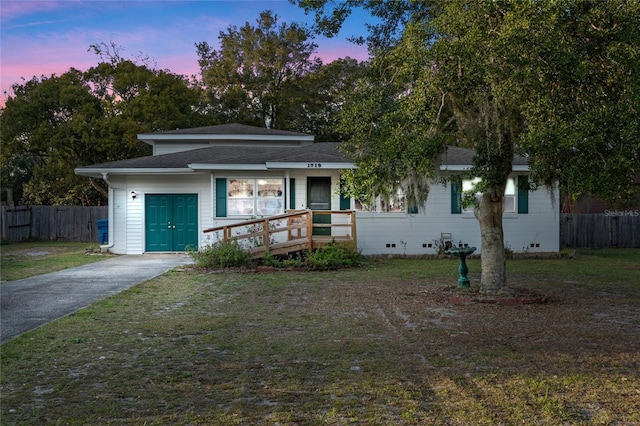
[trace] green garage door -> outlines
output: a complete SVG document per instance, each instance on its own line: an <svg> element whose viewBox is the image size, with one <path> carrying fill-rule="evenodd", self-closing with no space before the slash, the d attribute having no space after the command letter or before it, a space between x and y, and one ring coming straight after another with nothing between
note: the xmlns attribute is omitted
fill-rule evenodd
<svg viewBox="0 0 640 426"><path fill-rule="evenodd" d="M145 198L146 248L146 252L162 252L185 251L188 246L197 250L198 240L198 226L197 222L198 216L198 201L197 194L148 194Z"/></svg>

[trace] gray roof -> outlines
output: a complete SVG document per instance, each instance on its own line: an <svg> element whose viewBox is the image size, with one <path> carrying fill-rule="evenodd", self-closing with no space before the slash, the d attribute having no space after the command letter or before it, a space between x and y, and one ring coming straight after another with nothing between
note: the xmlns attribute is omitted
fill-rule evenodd
<svg viewBox="0 0 640 426"><path fill-rule="evenodd" d="M265 165L269 163L332 163L341 165L353 163L351 159L337 148L341 145L336 142L328 142L286 147L262 146L243 146L239 140L236 144L220 145L159 155L134 158L80 167L75 170L80 174L94 173L98 170L105 171L123 169L130 171L134 169L144 170L177 169L190 170L190 164L208 165L210 170L215 170L217 165L221 169L227 169L231 166L242 166ZM441 155L440 162L441 166L471 166L475 150L451 146ZM528 161L524 158L515 156L513 165L526 165Z"/></svg>
<svg viewBox="0 0 640 426"><path fill-rule="evenodd" d="M97 164L80 168L76 170L89 169L159 169L163 168L172 169L182 168L187 169L189 164L236 165L245 165L264 164L268 162L297 163L303 162L348 163L352 162L344 154L337 149L339 143L331 143L327 142L303 146L287 147L270 147L231 145L222 145L153 156L149 156Z"/></svg>
<svg viewBox="0 0 640 426"><path fill-rule="evenodd" d="M473 163L473 158L475 154L475 150L453 146L449 146L446 152L440 156L440 165L463 166L471 166ZM528 163L526 158L515 155L514 154L513 165L527 165Z"/></svg>

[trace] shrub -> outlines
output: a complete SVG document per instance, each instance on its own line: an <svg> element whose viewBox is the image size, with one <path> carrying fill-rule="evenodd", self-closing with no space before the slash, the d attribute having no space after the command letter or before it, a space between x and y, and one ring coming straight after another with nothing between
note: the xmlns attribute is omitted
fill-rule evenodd
<svg viewBox="0 0 640 426"><path fill-rule="evenodd" d="M282 266L285 268L300 268L304 267L304 259L301 252L297 252L295 253L282 261Z"/></svg>
<svg viewBox="0 0 640 426"><path fill-rule="evenodd" d="M273 255L268 251L266 251L263 256L261 260L261 264L265 266L268 266L278 268L282 266L282 264L279 258Z"/></svg>
<svg viewBox="0 0 640 426"><path fill-rule="evenodd" d="M219 241L209 245L197 252L189 252L195 261L197 266L208 268L218 268L245 267L251 265L251 257L248 251L241 247L236 240L230 242L224 241Z"/></svg>
<svg viewBox="0 0 640 426"><path fill-rule="evenodd" d="M331 269L336 269L342 267L359 266L362 261L362 256L356 248L354 244L338 244L332 242L308 254L306 259L306 263L309 268L314 270Z"/></svg>

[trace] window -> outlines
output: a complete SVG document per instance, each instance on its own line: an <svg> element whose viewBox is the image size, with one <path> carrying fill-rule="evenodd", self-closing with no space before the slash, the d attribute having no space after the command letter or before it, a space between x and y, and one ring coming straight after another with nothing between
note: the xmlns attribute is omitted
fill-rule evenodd
<svg viewBox="0 0 640 426"><path fill-rule="evenodd" d="M503 213L516 213L516 189L515 182L513 178L508 178L507 182L503 204Z"/></svg>
<svg viewBox="0 0 640 426"><path fill-rule="evenodd" d="M266 179L260 178L252 179L227 179L227 214L231 216L268 216L280 214L284 213L283 190L284 187L282 179Z"/></svg>
<svg viewBox="0 0 640 426"><path fill-rule="evenodd" d="M356 199L355 201L354 199L354 210L358 211L369 212L375 212L377 209L377 199L373 200L372 204L365 203L360 200Z"/></svg>
<svg viewBox="0 0 640 426"><path fill-rule="evenodd" d="M380 199L381 211L386 212L406 212L406 198L404 193L401 189L397 189L396 192L389 197L388 203L385 199Z"/></svg>
<svg viewBox="0 0 640 426"><path fill-rule="evenodd" d="M462 180L462 189L463 193L471 193L474 191L475 187L481 180L480 178L476 178L469 180ZM471 205L467 206L463 206L462 209L463 212L473 212L474 206ZM480 192L475 192L475 198L479 201L481 194Z"/></svg>
<svg viewBox="0 0 640 426"><path fill-rule="evenodd" d="M528 182L526 176L520 176L517 181L513 178L509 178L506 185L503 206L503 213L528 213ZM480 178L475 178L470 180L463 180L461 186L462 192L459 184L451 183L451 190L452 199L451 208L451 213L456 214L464 212L473 212L474 206L460 207L463 192L473 193L476 186L481 180ZM481 193L479 192L474 193L479 200Z"/></svg>
<svg viewBox="0 0 640 426"><path fill-rule="evenodd" d="M360 200L355 199L354 206L356 211L371 212L396 213L417 213L417 208L407 208L407 200L405 194L401 189L397 189L395 193L391 194L388 201L381 197L374 198L371 203L366 203Z"/></svg>

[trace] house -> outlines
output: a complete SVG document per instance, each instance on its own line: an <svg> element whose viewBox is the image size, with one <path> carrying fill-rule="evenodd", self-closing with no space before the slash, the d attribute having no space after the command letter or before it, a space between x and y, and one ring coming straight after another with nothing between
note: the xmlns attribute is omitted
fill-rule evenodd
<svg viewBox="0 0 640 426"><path fill-rule="evenodd" d="M461 191L473 188L473 181L447 185L434 183L424 209L409 209L401 192L390 200L379 200L372 206L365 207L358 201L340 195L340 172L355 166L338 148L338 143L315 143L312 135L233 124L198 128L139 134L138 139L153 146L154 155L76 168L76 174L103 179L108 184L109 208L108 251L119 254L139 254L147 252L179 252L191 247L203 247L219 238L215 233L203 232L213 228L281 214L287 211L308 209L321 212L355 211L355 231L358 249L365 255L397 254L416 255L437 253L442 244L468 245L480 248L479 226L472 211L461 208L459 203ZM550 252L559 250L558 195L543 188L531 191L526 188L528 167L524 158L516 158L507 189L504 218L505 245L514 251L535 251ZM451 146L441 159L440 171L445 177L458 174L470 167L473 151ZM337 237L344 229L328 227L323 230ZM324 214L336 224L342 219L336 214Z"/></svg>

